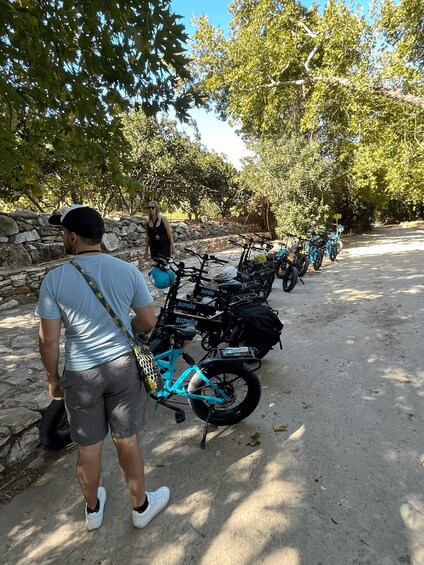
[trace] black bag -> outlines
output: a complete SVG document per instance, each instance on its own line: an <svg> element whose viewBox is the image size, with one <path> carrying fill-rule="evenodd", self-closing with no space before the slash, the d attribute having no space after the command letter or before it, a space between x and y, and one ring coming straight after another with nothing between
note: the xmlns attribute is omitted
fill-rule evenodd
<svg viewBox="0 0 424 565"><path fill-rule="evenodd" d="M255 344L260 347L272 346L279 342L281 333L284 325L280 320L277 314L270 308L262 304L253 303L236 307L236 314L241 320L241 324L243 328L243 336L249 344Z"/></svg>

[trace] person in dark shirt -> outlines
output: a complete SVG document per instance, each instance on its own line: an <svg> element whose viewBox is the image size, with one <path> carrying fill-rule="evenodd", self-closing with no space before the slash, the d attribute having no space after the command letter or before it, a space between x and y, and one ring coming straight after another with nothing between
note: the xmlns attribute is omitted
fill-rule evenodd
<svg viewBox="0 0 424 565"><path fill-rule="evenodd" d="M146 238L144 258L147 261L149 250L152 260L159 255L168 258L172 257L175 253L174 240L169 222L160 212L159 204L155 201L150 201L148 205L148 218L145 226L146 232Z"/></svg>

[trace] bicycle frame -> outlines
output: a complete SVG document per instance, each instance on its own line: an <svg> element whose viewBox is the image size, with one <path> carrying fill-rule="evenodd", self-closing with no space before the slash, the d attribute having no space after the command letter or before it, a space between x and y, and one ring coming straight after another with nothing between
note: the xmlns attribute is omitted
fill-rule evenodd
<svg viewBox="0 0 424 565"><path fill-rule="evenodd" d="M318 251L323 246L321 242L316 234L312 234L310 239L306 241L306 253L310 254L309 255L309 259L311 265L314 263L316 259Z"/></svg>
<svg viewBox="0 0 424 565"><path fill-rule="evenodd" d="M159 369L165 369L165 372L161 374L165 384L164 388L155 395L159 399L168 400L171 396L175 394L182 397L196 399L207 401L210 405L222 403L228 401L228 396L212 382L207 378L197 364L191 365L181 373L177 379L173 380L175 372L177 360L182 356L183 352L181 348L174 348L159 354L154 357ZM210 396L200 395L189 393L183 383L186 379L190 378L196 374L220 395L220 398Z"/></svg>
<svg viewBox="0 0 424 565"><path fill-rule="evenodd" d="M281 246L280 250L277 252L276 263L278 269L281 266L286 270L288 267L293 265L292 261L289 257L287 246L284 242L283 244L280 244Z"/></svg>
<svg viewBox="0 0 424 565"><path fill-rule="evenodd" d="M328 234L328 240L325 247L325 252L327 256L331 257L332 252L335 251L336 256L338 252L337 249L337 243L341 236L344 230L344 226L340 225L341 224L336 223L334 232Z"/></svg>

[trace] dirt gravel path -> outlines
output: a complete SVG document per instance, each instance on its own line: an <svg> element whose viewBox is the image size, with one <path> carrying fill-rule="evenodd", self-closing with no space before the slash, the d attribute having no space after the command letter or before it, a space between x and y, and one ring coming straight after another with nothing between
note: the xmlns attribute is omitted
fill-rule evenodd
<svg viewBox="0 0 424 565"><path fill-rule="evenodd" d="M75 450L63 455L37 483L0 508L0 558L3 565L69 563L173 565L218 563L224 565L328 565L361 564L377 565L424 564L424 361L424 229L376 228L371 234L348 238L338 263L325 262L323 272L309 272L290 294L284 293L276 280L270 301L284 322L282 351L276 348L265 358L260 374L264 392L259 407L245 422L209 435L206 450L199 450L201 424L188 409L185 423L176 426L171 412L151 407L148 428L141 436L146 462L148 489L167 483L173 493L169 507L143 531L132 528L129 499L110 441L106 441L102 479L108 493L103 527L95 533L84 531L82 500L74 474ZM260 432L260 444L248 445L250 436ZM288 426L285 432L273 431L279 423Z"/></svg>

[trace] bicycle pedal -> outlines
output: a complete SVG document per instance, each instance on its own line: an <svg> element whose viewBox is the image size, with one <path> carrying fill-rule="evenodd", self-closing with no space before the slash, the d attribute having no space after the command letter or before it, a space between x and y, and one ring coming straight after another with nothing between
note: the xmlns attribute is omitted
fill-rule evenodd
<svg viewBox="0 0 424 565"><path fill-rule="evenodd" d="M177 424L181 423L185 421L185 413L183 410L179 409L178 409L175 414L175 420Z"/></svg>

